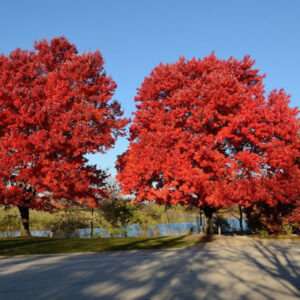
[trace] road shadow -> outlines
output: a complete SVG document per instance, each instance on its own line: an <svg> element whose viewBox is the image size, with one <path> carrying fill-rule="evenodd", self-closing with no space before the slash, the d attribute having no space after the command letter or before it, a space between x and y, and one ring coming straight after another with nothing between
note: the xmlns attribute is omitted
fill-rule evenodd
<svg viewBox="0 0 300 300"><path fill-rule="evenodd" d="M218 299L300 299L299 273L300 261L299 242L291 243L274 241L268 242L252 239L251 243L236 244L234 237L228 239L224 242L214 241L212 237L199 237L199 244L185 249L159 250L163 243L158 245L158 250L131 251L59 255L32 256L19 258L12 257L0 260L0 299L41 299L123 299L158 299ZM184 237L177 237L179 242Z"/></svg>

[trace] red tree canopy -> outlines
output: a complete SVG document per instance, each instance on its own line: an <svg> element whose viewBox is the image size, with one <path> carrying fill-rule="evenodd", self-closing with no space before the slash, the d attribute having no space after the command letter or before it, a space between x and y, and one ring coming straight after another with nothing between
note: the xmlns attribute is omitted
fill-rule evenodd
<svg viewBox="0 0 300 300"><path fill-rule="evenodd" d="M137 109L133 124L130 129L130 143L128 151L119 157L117 164L119 180L124 193L134 194L137 201L152 200L169 205L178 203L197 206L214 211L221 207L236 204L250 205L254 202L261 201L274 205L279 201L291 201L299 192L299 171L294 163L298 151L294 146L299 128L296 109L288 108L289 98L283 90L271 92L267 99L264 97L263 77L253 66L254 62L247 55L242 61L232 58L220 60L213 54L201 60L193 59L189 62L182 58L176 63L157 66L144 81L135 98Z"/></svg>
<svg viewBox="0 0 300 300"><path fill-rule="evenodd" d="M0 203L7 206L15 205L38 209L51 210L64 200L76 204L83 203L93 207L98 204L97 195L105 195L104 181L106 177L105 172L90 165L85 157L86 153L104 152L113 146L117 137L124 134L124 128L128 121L122 118L122 112L119 103L111 100L116 87L115 82L105 74L103 67L104 62L100 51L78 54L76 47L63 37L52 39L49 43L45 40L35 43L34 47L35 51L29 51L18 49L11 52L8 56L0 55Z"/></svg>

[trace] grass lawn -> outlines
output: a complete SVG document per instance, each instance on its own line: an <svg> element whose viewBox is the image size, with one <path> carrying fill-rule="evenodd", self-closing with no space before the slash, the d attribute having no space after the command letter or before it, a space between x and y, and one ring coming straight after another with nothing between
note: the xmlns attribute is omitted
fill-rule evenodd
<svg viewBox="0 0 300 300"><path fill-rule="evenodd" d="M181 235L183 236L169 237L161 237L107 238L81 238L65 239L32 237L28 238L0 238L0 256L8 256L17 255L63 253L90 252L117 251L126 250L160 249L184 247L224 239L230 244L234 242L238 242L244 244L252 240L264 239L269 240L284 240L288 239L296 242L300 242L300 235L284 236L278 235L264 236L252 235L248 236L241 237L220 236L214 235L209 237L202 235Z"/></svg>
<svg viewBox="0 0 300 300"><path fill-rule="evenodd" d="M85 239L81 238L67 239L33 238L4 238L0 239L0 255L17 255L38 254L61 253L90 252L99 252L106 251L127 250L152 249L174 248L188 246L207 241L207 238L189 238L185 236L176 236L178 237L132 238L103 238Z"/></svg>

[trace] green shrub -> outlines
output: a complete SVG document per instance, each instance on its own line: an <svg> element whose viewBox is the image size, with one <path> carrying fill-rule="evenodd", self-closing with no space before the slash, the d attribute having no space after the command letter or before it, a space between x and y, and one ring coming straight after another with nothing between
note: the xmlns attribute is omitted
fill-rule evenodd
<svg viewBox="0 0 300 300"><path fill-rule="evenodd" d="M103 200L101 204L101 208L99 211L99 216L98 221L102 227L104 227L112 236L116 236L120 235L126 237L128 236L129 230L128 226L134 224L138 222L138 218L137 209L136 205L132 204L127 200L121 197L116 190L112 190L111 194L109 199Z"/></svg>
<svg viewBox="0 0 300 300"><path fill-rule="evenodd" d="M281 225L281 234L289 235L293 233L293 226L287 222L285 221L283 221Z"/></svg>
<svg viewBox="0 0 300 300"><path fill-rule="evenodd" d="M154 203L148 202L150 203L145 203L141 204L138 208L136 220L140 227L140 236L147 236L149 232L149 229L152 229L154 237L159 235L159 231L156 226L155 224L160 223L161 221L164 210L164 206L160 206Z"/></svg>
<svg viewBox="0 0 300 300"><path fill-rule="evenodd" d="M14 232L16 231L19 231L21 227L21 222L20 217L18 214L8 211L10 210L4 210L4 208L1 212L0 219L0 231L1 235L8 237L9 236L14 236Z"/></svg>
<svg viewBox="0 0 300 300"><path fill-rule="evenodd" d="M89 227L88 219L87 219L85 215L77 210L78 211L67 211L63 214L60 216L59 220L52 224L54 227L55 232L55 236L60 237L79 237L79 234L78 229L86 228Z"/></svg>

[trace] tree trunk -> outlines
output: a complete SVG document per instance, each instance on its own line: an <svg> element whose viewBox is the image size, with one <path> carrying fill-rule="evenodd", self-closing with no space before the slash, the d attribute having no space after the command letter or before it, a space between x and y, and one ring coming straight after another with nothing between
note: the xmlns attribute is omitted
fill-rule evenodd
<svg viewBox="0 0 300 300"><path fill-rule="evenodd" d="M213 233L212 222L212 218L213 214L216 210L210 207L204 207L203 209L205 216L205 234L208 235L212 235Z"/></svg>
<svg viewBox="0 0 300 300"><path fill-rule="evenodd" d="M211 235L213 234L212 221L212 213L211 215L209 214L210 215L205 215L206 219L205 217L205 234L207 235Z"/></svg>
<svg viewBox="0 0 300 300"><path fill-rule="evenodd" d="M199 208L200 222L199 221L200 227L200 233L204 232L203 231L202 216L202 211L200 207Z"/></svg>
<svg viewBox="0 0 300 300"><path fill-rule="evenodd" d="M29 208L27 207L22 206L18 206L19 211L21 216L23 228L21 230L21 236L31 236L29 225Z"/></svg>
<svg viewBox="0 0 300 300"><path fill-rule="evenodd" d="M92 214L90 225L91 223L91 228L90 237L94 237L94 226L93 217L94 209L91 210L91 216Z"/></svg>
<svg viewBox="0 0 300 300"><path fill-rule="evenodd" d="M243 233L243 219L242 208L240 204L239 206L239 210L240 216L239 220L240 226L240 232Z"/></svg>
<svg viewBox="0 0 300 300"><path fill-rule="evenodd" d="M221 224L218 224L218 235L221 235L222 231L221 228Z"/></svg>

